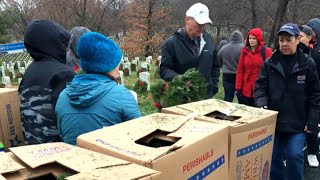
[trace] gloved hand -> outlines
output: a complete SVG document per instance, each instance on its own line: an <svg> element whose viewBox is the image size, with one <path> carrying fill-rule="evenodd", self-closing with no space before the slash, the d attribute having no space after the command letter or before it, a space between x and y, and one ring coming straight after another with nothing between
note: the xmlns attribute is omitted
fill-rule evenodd
<svg viewBox="0 0 320 180"><path fill-rule="evenodd" d="M236 89L235 95L236 93L237 97L241 97L242 95L242 90L238 89Z"/></svg>

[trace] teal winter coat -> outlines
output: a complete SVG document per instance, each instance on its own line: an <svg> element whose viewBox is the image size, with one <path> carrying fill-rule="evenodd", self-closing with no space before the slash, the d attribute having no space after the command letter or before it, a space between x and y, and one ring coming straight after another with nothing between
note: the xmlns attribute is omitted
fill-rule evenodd
<svg viewBox="0 0 320 180"><path fill-rule="evenodd" d="M60 94L56 106L56 111L59 133L64 142L75 145L76 143L76 139L79 135L99 129L107 126L111 126L126 121L137 118L141 116L138 105L130 91L123 86L118 84L107 76L98 74L84 74L80 75L76 75L75 77Z"/></svg>

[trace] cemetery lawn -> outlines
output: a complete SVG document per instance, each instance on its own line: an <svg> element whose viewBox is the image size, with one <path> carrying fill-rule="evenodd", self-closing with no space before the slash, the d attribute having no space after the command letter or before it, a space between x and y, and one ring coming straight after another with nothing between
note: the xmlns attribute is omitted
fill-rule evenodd
<svg viewBox="0 0 320 180"><path fill-rule="evenodd" d="M138 103L141 113L143 116L158 112L158 109L154 107L153 106L153 101L152 96L150 92L145 92L147 93L138 94ZM129 76L124 77L125 81L125 87L126 87L132 91L135 84L138 79L137 72L133 71L131 75ZM151 67L150 73L151 87L154 86L157 80L156 76L155 78L155 73L157 68L155 64L155 61L153 61ZM224 91L222 85L222 75L220 75L219 84L219 89L218 93L214 96L214 98L221 99L223 99L224 95Z"/></svg>

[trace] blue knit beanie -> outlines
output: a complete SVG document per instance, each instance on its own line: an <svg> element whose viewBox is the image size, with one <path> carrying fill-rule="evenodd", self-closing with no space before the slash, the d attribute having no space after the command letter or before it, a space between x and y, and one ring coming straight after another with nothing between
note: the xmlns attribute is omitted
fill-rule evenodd
<svg viewBox="0 0 320 180"><path fill-rule="evenodd" d="M99 33L95 32L90 32L81 36L77 46L78 54L79 55L82 68L85 72L93 72L102 73L109 72L116 68L119 64L122 57L122 53L118 45L112 40Z"/></svg>

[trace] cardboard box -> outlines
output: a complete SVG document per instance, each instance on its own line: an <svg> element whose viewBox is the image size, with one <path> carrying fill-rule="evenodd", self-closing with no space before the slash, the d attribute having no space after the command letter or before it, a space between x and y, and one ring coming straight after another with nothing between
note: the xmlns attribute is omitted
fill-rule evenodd
<svg viewBox="0 0 320 180"><path fill-rule="evenodd" d="M20 106L20 101L18 95L18 90L15 88L0 88L0 141L3 142L6 151L7 151L9 147L23 145L24 143L24 137L21 128Z"/></svg>
<svg viewBox="0 0 320 180"><path fill-rule="evenodd" d="M14 148L10 148L11 153L0 153L1 164L0 169L0 177L8 179L15 179L19 180L24 179L31 179L40 177L44 179L52 178L55 178L64 174L72 174L67 179L124 179L128 180L135 179L160 179L160 173L156 171L129 162L105 155L63 143L47 143L47 144L23 146Z"/></svg>
<svg viewBox="0 0 320 180"><path fill-rule="evenodd" d="M229 126L229 179L235 179L239 180L248 179L269 179L273 146L275 128L276 124L277 112L247 106L214 99L202 101L162 109L162 113L182 114L190 116L191 115L195 116L195 119L209 122L225 124Z"/></svg>
<svg viewBox="0 0 320 180"><path fill-rule="evenodd" d="M228 128L224 125L209 123L202 121L195 121L193 118L182 116L156 113L144 117L101 129L82 135L77 138L77 144L81 147L122 159L154 169L162 173L161 177L166 180L172 179L176 180L181 179L227 179L228 171L227 163L228 139Z"/></svg>

